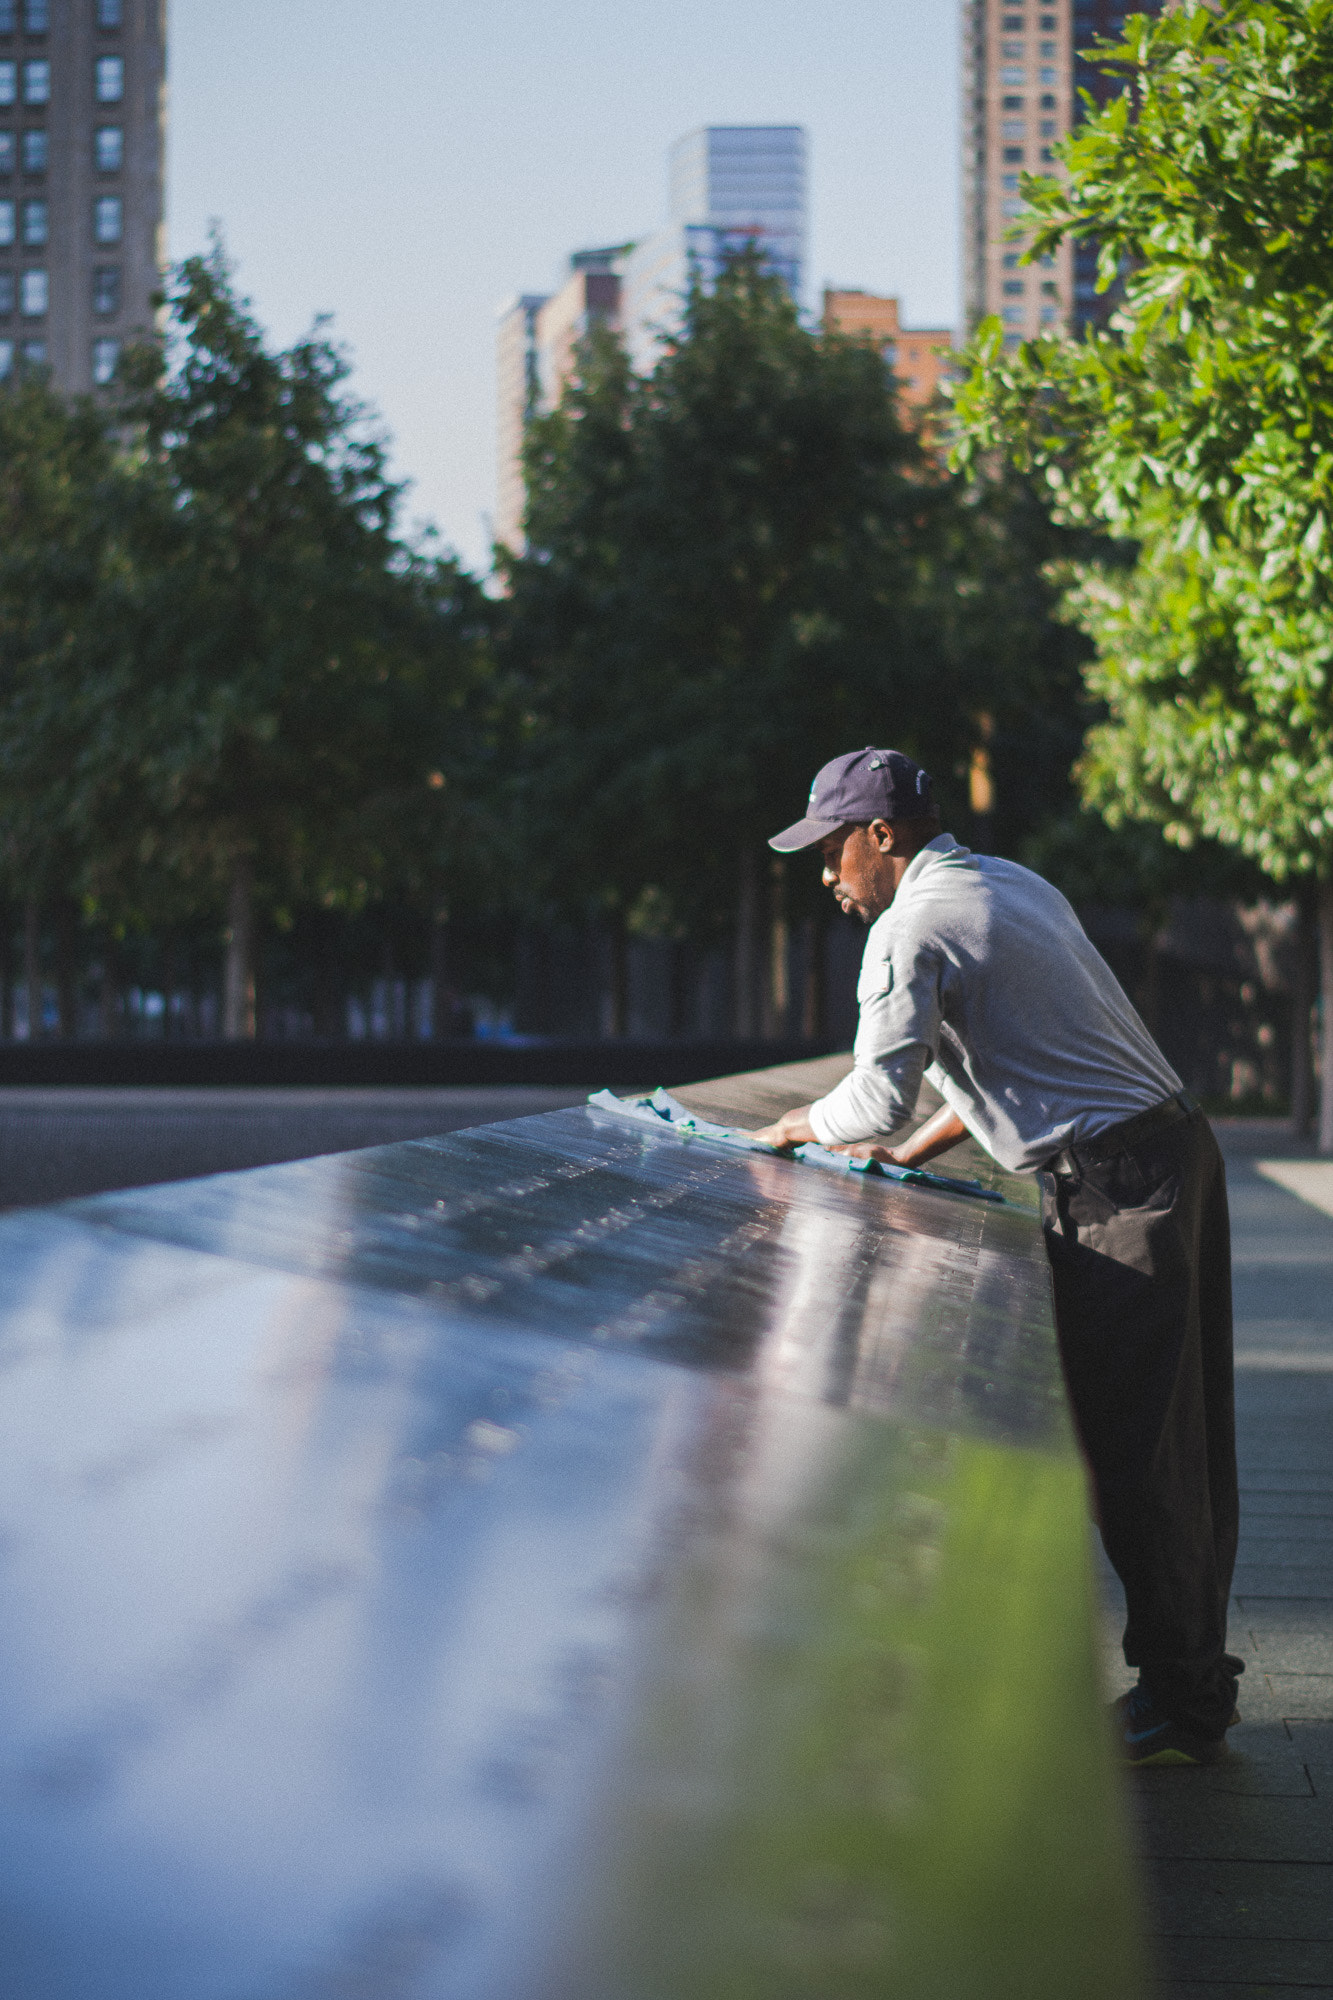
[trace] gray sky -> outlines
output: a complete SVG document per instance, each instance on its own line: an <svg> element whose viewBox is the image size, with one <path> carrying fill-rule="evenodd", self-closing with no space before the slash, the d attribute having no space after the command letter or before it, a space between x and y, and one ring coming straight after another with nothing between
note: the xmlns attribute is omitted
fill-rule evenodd
<svg viewBox="0 0 1333 2000"><path fill-rule="evenodd" d="M494 491L494 326L497 307L519 290L550 290L570 249L644 234L665 216L667 146L682 133L704 123L803 123L810 133L812 230L807 304L826 282L899 293L908 324L953 326L957 319L957 0L654 0L272 0L170 0L169 244L173 258L202 247L211 218L220 222L243 289L272 337L286 344L325 311L354 357L354 389L378 409L394 440L394 470L412 481L408 518L429 519L472 566L486 566Z"/></svg>

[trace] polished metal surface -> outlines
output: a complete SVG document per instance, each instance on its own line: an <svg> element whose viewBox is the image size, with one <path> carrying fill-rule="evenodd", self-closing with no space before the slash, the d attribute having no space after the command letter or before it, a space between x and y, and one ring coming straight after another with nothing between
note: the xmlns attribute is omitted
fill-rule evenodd
<svg viewBox="0 0 1333 2000"><path fill-rule="evenodd" d="M1046 1264L1032 1214L702 1146L582 1108L394 1146L15 1214L0 1223L0 1990L20 2000L517 2000L909 1993L1125 1995L1137 1977L1124 1849L1096 1716L1084 1498L1054 1357ZM1029 1739L1032 1702L1067 1741L1058 1771Z"/></svg>

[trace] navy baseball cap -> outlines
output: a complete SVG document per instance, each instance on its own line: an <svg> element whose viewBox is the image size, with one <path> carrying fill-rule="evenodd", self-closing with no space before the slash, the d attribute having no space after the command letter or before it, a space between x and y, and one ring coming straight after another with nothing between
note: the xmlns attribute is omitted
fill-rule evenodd
<svg viewBox="0 0 1333 2000"><path fill-rule="evenodd" d="M806 816L769 840L769 847L787 854L815 845L845 825L868 824L877 818L889 821L929 817L934 810L932 783L928 773L904 753L871 747L835 758L819 770L810 793Z"/></svg>

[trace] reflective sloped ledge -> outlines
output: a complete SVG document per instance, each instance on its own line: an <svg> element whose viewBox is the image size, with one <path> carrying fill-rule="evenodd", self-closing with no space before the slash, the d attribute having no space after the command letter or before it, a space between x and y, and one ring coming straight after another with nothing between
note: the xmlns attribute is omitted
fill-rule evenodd
<svg viewBox="0 0 1333 2000"><path fill-rule="evenodd" d="M0 1991L38 2000L547 2000L882 1996L1127 1996L1139 1979L1131 1884L1095 1681L1086 1502L1055 1361L1047 1268L1027 1188L1006 1208L704 1147L594 1112L575 1112L0 1218ZM731 1116L807 1095L803 1067L707 1087Z"/></svg>

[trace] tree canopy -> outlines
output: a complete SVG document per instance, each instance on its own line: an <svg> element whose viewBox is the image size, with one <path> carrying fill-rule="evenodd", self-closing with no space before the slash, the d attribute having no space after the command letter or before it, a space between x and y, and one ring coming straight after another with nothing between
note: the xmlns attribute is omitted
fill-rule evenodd
<svg viewBox="0 0 1333 2000"><path fill-rule="evenodd" d="M1138 545L1137 563L1084 571L1070 604L1098 647L1090 685L1110 711L1085 764L1090 792L1108 813L1158 818L1180 842L1204 832L1252 854L1272 876L1333 870L1333 604L1333 7L1328 0L1185 0L1159 17L1129 16L1124 42L1099 58L1127 87L1070 139L1064 176L1028 180L1030 256L1047 255L1064 236L1098 240L1102 284L1120 280L1124 300L1109 329L1076 342L1045 338L1007 352L998 324L982 328L959 406L972 454L999 446L1040 476L1064 521L1096 524Z"/></svg>
<svg viewBox="0 0 1333 2000"><path fill-rule="evenodd" d="M925 761L967 831L966 777L974 746L993 735L998 759L1010 756L1020 708L1035 709L1025 762L1014 756L1006 809L1036 771L1030 792L1063 787L1079 730L1045 743L1040 700L1062 676L1068 697L1053 704L1065 726L1079 699L1075 637L1050 621L1052 597L1024 545L1051 547L1051 524L1021 484L954 481L900 417L893 380L874 346L805 327L786 290L751 251L732 260L711 290L696 286L652 373L636 378L617 339L604 329L589 337L562 403L529 426L527 553L508 560L503 650L526 726L521 812L540 830L535 888L551 899L635 921L645 913L705 936L748 925L768 834L799 811L816 767L848 746L888 741Z"/></svg>
<svg viewBox="0 0 1333 2000"><path fill-rule="evenodd" d="M1042 483L1059 520L1104 529L1122 544L1116 561L1083 562L1068 574L1067 608L1096 646L1087 680L1106 717L1091 733L1080 771L1086 796L1112 822L1154 820L1182 847L1207 835L1251 857L1273 878L1333 879L1333 225L1333 6L1322 0L1183 0L1157 18L1128 16L1124 40L1097 57L1124 88L1066 143L1062 175L1025 179L1027 255L1041 258L1067 237L1097 241L1101 285L1119 284L1122 299L1106 331L1008 346L996 321L978 329L971 375L959 394L963 466L998 451ZM1326 992L1333 992L1333 889L1324 889ZM1325 1092L1325 1139L1333 1146L1333 1088Z"/></svg>
<svg viewBox="0 0 1333 2000"><path fill-rule="evenodd" d="M168 339L128 355L115 408L63 400L35 379L0 397L0 503L13 519L0 561L0 770L12 771L3 817L12 867L33 881L57 846L61 884L116 921L159 922L210 912L229 928L226 1032L253 1033L255 914L305 903L353 906L390 886L438 900L450 878L474 872L478 778L488 752L488 615L480 587L448 560L408 547L394 529L398 492L386 474L384 447L344 391L347 363L319 329L284 353L270 353L216 250L179 267L168 286Z"/></svg>

